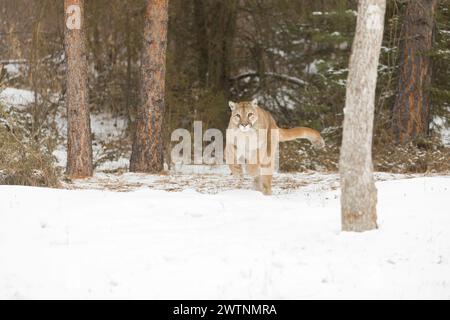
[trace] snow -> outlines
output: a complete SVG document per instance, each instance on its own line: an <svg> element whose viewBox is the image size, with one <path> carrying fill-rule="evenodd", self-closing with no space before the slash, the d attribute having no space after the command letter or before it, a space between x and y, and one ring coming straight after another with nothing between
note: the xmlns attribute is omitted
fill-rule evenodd
<svg viewBox="0 0 450 320"><path fill-rule="evenodd" d="M91 113L90 116L91 130L95 138L95 139L103 141L110 139L119 138L124 135L124 131L126 130L127 126L127 119L123 117L115 117L107 113ZM59 113L56 119L59 133L65 137L66 137L67 133L67 120L66 116Z"/></svg>
<svg viewBox="0 0 450 320"><path fill-rule="evenodd" d="M441 130L442 143L446 146L450 147L450 127L446 127Z"/></svg>
<svg viewBox="0 0 450 320"><path fill-rule="evenodd" d="M91 113L90 117L91 123L91 131L93 135L93 150L94 162L96 162L104 155L105 149L104 144L119 139L124 138L126 128L128 123L126 117L115 117L106 113ZM57 166L65 168L67 161L67 153L66 149L67 139L67 117L60 112L57 115L56 120L58 132L62 139L62 140L53 153L57 160ZM96 170L102 171L115 170L129 167L129 158L120 157L119 159L103 162L99 164Z"/></svg>
<svg viewBox="0 0 450 320"><path fill-rule="evenodd" d="M63 168L66 166L67 162L67 153L66 146L62 145L58 145L54 151L53 150L53 155L56 159L56 166Z"/></svg>
<svg viewBox="0 0 450 320"><path fill-rule="evenodd" d="M5 64L4 67L7 73L10 77L18 77L16 76L20 75L20 64L16 63L8 63L10 64Z"/></svg>
<svg viewBox="0 0 450 320"><path fill-rule="evenodd" d="M337 15L339 13L335 11L327 12L315 11L311 13L313 14L311 15L316 16L320 16L324 15L329 16ZM345 12L348 14L355 16L357 16L357 11L353 10L346 10Z"/></svg>
<svg viewBox="0 0 450 320"><path fill-rule="evenodd" d="M273 197L249 190L249 181L244 181L240 188L233 179L223 174L170 174L158 176L128 173L123 175L97 174L92 180L80 180L66 186L69 190L7 186L0 187L0 298L24 299L29 298L99 298L242 299L299 298L450 298L450 176L419 177L411 178L386 174L378 175L379 205L379 230L359 234L340 232L338 175L313 173L276 176ZM130 188L113 192L113 185L120 187L128 184ZM203 189L194 190L200 181L208 182ZM179 187L171 191L157 190L171 185ZM211 191L214 184L219 186L218 190Z"/></svg>
<svg viewBox="0 0 450 320"><path fill-rule="evenodd" d="M95 169L100 172L107 171L112 171L129 168L129 164L130 160L129 157L121 157L115 160L111 160L104 162L100 163Z"/></svg>
<svg viewBox="0 0 450 320"><path fill-rule="evenodd" d="M450 54L450 49L439 49L438 51L437 49L437 54L440 55L446 55Z"/></svg>
<svg viewBox="0 0 450 320"><path fill-rule="evenodd" d="M91 114L91 129L96 138L103 141L109 139L114 138L118 138L124 135L124 131L126 130L128 123L127 119L124 117L113 117L112 115L105 113L101 113L99 114Z"/></svg>
<svg viewBox="0 0 450 320"><path fill-rule="evenodd" d="M325 61L321 59L315 59L315 60L307 65L304 70L304 73L311 74L317 74L320 66L325 64Z"/></svg>
<svg viewBox="0 0 450 320"><path fill-rule="evenodd" d="M437 130L440 133L441 137L441 141L444 146L450 147L450 122L444 117L438 116L434 116L429 128Z"/></svg>
<svg viewBox="0 0 450 320"><path fill-rule="evenodd" d="M307 82L301 79L294 76L290 76L290 75L273 72L265 72L264 75L267 76L287 81L295 84L299 86L304 86L308 84ZM258 73L254 71L249 71L251 72L246 72L232 77L231 80L236 80L248 78L252 76L260 77Z"/></svg>
<svg viewBox="0 0 450 320"><path fill-rule="evenodd" d="M345 42L340 43L338 47L339 47L340 50L346 50L350 47L349 46L347 41L343 41Z"/></svg>
<svg viewBox="0 0 450 320"><path fill-rule="evenodd" d="M15 107L19 109L22 109L35 102L35 96L33 91L23 89L11 88L9 87L4 89L0 93L0 102L10 107Z"/></svg>
<svg viewBox="0 0 450 320"><path fill-rule="evenodd" d="M93 150L94 162L98 165L96 169L100 171L105 171L123 169L129 167L129 155L125 157L119 155L119 159L100 161L108 150L106 146L109 143L125 138L125 134L128 124L126 117L120 116L115 117L108 113L91 113L90 117L91 121L91 129L93 136ZM9 109L28 111L27 109L35 100L34 92L24 89L8 87L0 92L0 103ZM57 110L55 120L60 140L53 153L56 159L56 165L63 168L66 166L67 158L66 146L67 144L67 119L65 113L65 108L61 107ZM57 94L50 96L53 102L61 101L61 97Z"/></svg>

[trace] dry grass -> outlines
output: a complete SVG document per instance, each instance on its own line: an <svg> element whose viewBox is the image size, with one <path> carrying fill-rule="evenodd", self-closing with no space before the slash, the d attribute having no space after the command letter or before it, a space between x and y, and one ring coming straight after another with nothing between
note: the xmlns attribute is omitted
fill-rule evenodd
<svg viewBox="0 0 450 320"><path fill-rule="evenodd" d="M0 110L0 184L54 187L59 187L59 173L55 165L55 160L49 144L41 140L35 139L30 139L26 126L20 126L16 124L21 123L17 116L8 115Z"/></svg>
<svg viewBox="0 0 450 320"><path fill-rule="evenodd" d="M434 136L430 138L420 138L406 145L396 145L391 142L379 141L376 136L373 150L374 171L398 173L446 173L450 172L450 148L442 145L438 137ZM323 135L328 145L323 149L319 150L313 149L308 142L302 141L293 141L280 144L280 167L281 171L292 172L298 171L303 172L311 170L315 170L327 172L334 172L338 170L339 156L339 146L341 139L340 129L326 131Z"/></svg>

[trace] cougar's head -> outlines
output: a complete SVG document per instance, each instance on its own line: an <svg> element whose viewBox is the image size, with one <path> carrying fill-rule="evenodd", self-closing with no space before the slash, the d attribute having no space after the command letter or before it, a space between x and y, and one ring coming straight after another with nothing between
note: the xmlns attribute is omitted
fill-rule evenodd
<svg viewBox="0 0 450 320"><path fill-rule="evenodd" d="M255 99L250 102L242 102L236 103L229 100L229 106L232 112L231 116L231 120L242 132L246 132L252 129L258 118L257 113L257 100Z"/></svg>

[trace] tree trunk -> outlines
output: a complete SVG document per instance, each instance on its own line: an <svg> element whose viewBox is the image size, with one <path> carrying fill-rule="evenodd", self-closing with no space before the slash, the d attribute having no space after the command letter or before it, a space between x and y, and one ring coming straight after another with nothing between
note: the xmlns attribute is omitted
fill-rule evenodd
<svg viewBox="0 0 450 320"><path fill-rule="evenodd" d="M84 0L65 0L64 4L65 12L65 48L67 60L67 89L66 96L68 129L67 170L67 175L72 178L82 178L92 176L93 172L92 155L91 132L88 99L87 72L87 63L85 37Z"/></svg>
<svg viewBox="0 0 450 320"><path fill-rule="evenodd" d="M135 129L135 133L130 164L130 171L135 172L140 172L157 173L163 170L163 147L162 134L163 116L165 104L164 96L165 94L165 71L168 17L168 0L148 0L145 17L143 50L141 58L141 80L140 103L137 112Z"/></svg>
<svg viewBox="0 0 450 320"><path fill-rule="evenodd" d="M229 89L230 63L231 51L235 35L238 1L234 0L221 1L219 0L212 0L210 3L208 22L208 59L208 86L217 91L223 91L227 96Z"/></svg>
<svg viewBox="0 0 450 320"><path fill-rule="evenodd" d="M196 43L199 52L198 65L198 74L199 80L201 85L205 85L207 81L208 67L209 62L208 42L207 33L205 1L203 0L194 0L194 13L195 21Z"/></svg>
<svg viewBox="0 0 450 320"><path fill-rule="evenodd" d="M434 16L437 6L437 0L415 0L408 3L403 24L402 35L403 40L400 55L400 73L396 98L393 111L393 131L397 143L406 143L417 136L428 133L430 117L430 103L429 90L431 83L431 69L429 53L433 45L433 38Z"/></svg>
<svg viewBox="0 0 450 320"><path fill-rule="evenodd" d="M360 0L359 5L356 32L350 59L349 72L347 83L346 100L344 112L343 137L340 159L342 230L360 232L377 228L377 218L376 213L377 193L373 176L372 151L372 141L375 94L378 64L383 33L386 4L386 0Z"/></svg>

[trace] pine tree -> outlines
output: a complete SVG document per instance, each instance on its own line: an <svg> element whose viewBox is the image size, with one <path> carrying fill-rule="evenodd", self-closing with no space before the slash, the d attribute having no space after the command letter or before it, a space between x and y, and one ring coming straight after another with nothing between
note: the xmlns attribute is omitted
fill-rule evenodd
<svg viewBox="0 0 450 320"><path fill-rule="evenodd" d="M64 5L65 15L65 48L67 60L67 89L66 96L68 129L67 164L67 176L74 178L82 178L92 176L93 172L91 134L89 108L88 103L87 68L85 36L84 5L84 0L65 0Z"/></svg>
<svg viewBox="0 0 450 320"><path fill-rule="evenodd" d="M408 2L402 29L402 36L403 42L399 60L400 66L399 79L396 98L393 111L393 130L395 137L397 143L406 143L418 136L428 134L430 118L430 104L431 72L430 55L433 45L433 40L434 16L436 11L438 0L419 0Z"/></svg>
<svg viewBox="0 0 450 320"><path fill-rule="evenodd" d="M130 163L130 171L156 173L163 170L163 150L162 129L165 104L165 70L167 39L168 15L168 0L148 0L146 9L144 27L144 39L140 74L141 78L140 103L137 112L135 134L134 138Z"/></svg>

